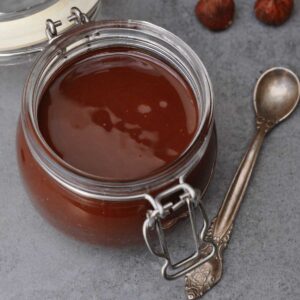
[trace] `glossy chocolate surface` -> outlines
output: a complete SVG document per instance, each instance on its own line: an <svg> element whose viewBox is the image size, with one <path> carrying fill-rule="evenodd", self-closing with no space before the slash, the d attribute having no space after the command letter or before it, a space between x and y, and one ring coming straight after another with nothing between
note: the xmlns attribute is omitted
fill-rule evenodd
<svg viewBox="0 0 300 300"><path fill-rule="evenodd" d="M66 67L62 68L52 79L44 92L39 105L38 117L40 129L47 143L65 162L78 169L87 173L98 176L106 180L134 180L143 178L157 172L177 159L188 147L194 138L198 123L198 107L192 90L184 78L170 66L160 60L140 51L127 48L101 49L78 58Z"/></svg>

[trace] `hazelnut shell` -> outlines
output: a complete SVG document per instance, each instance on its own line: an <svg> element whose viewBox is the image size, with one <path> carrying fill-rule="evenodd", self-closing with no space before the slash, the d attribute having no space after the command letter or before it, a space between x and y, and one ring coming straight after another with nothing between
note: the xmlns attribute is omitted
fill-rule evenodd
<svg viewBox="0 0 300 300"><path fill-rule="evenodd" d="M209 29L213 31L219 31L227 29L232 23L234 18L235 8L235 4L233 0L200 0L196 6L195 11L196 15L202 24Z"/></svg>
<svg viewBox="0 0 300 300"><path fill-rule="evenodd" d="M264 23L269 25L278 26L282 24L288 20L292 13L294 5L294 1L292 0L257 0L254 7L257 19Z"/></svg>

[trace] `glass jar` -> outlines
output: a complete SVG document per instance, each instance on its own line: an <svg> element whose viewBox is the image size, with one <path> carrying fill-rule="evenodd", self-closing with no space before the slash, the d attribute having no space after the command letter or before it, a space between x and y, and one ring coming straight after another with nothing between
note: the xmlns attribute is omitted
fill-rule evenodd
<svg viewBox="0 0 300 300"><path fill-rule="evenodd" d="M167 279L176 278L195 267L199 262L199 243L206 229L206 217L200 201L206 190L212 176L216 159L217 145L214 118L213 96L211 83L205 68L200 60L190 47L172 33L150 23L139 21L111 21L89 22L83 15L79 15L78 26L67 31L60 36L56 36L56 30L54 22L48 26L48 35L51 42L43 51L35 63L24 88L21 113L17 135L17 152L19 165L24 183L35 207L55 227L76 238L84 241L109 245L124 245L139 242L144 238L151 252L166 259L163 271L164 275ZM121 46L130 47L145 51L167 62L181 74L191 86L198 103L199 119L197 131L193 140L186 151L177 159L158 173L139 180L119 182L108 182L73 168L56 155L44 140L38 125L37 111L42 92L55 72L71 60L86 52L104 48ZM171 265L163 232L184 216L189 216L196 245L196 253L183 262ZM200 232L196 232L194 212L199 206L204 216L204 224ZM152 234L157 234L162 250L153 249Z"/></svg>

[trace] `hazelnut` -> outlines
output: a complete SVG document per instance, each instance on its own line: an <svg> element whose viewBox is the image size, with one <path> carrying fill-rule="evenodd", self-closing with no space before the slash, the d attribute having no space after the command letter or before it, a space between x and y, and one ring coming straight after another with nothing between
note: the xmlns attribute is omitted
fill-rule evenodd
<svg viewBox="0 0 300 300"><path fill-rule="evenodd" d="M227 29L231 25L233 21L235 10L235 4L233 0L200 0L197 5L195 9L196 15L202 24L211 30L215 31L219 31Z"/></svg>
<svg viewBox="0 0 300 300"><path fill-rule="evenodd" d="M266 24L271 25L277 26L282 24L288 20L293 10L294 2L293 0L257 0L254 8L257 19Z"/></svg>

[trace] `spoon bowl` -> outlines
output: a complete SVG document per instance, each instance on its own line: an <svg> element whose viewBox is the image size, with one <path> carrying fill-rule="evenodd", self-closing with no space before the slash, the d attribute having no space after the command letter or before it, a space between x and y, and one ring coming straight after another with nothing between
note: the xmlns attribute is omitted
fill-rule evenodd
<svg viewBox="0 0 300 300"><path fill-rule="evenodd" d="M298 77L290 70L285 68L277 67L268 70L262 74L257 83L254 92L254 106L257 116L275 125L288 117L294 110L297 106L300 96L300 83Z"/></svg>

